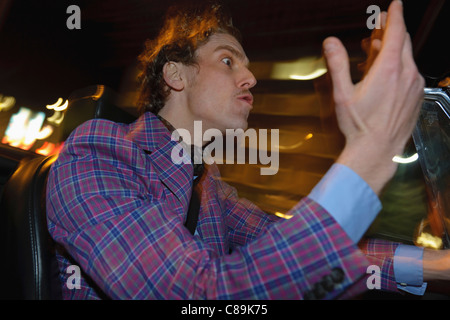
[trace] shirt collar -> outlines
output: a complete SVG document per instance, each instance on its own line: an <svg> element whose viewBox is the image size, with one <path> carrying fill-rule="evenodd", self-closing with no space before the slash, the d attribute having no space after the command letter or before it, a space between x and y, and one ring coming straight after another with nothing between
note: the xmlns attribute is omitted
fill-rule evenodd
<svg viewBox="0 0 450 320"><path fill-rule="evenodd" d="M161 148L172 140L172 133L177 129L170 124L171 123L159 115L156 115L150 112L146 112L130 125L129 130L128 137L136 143L148 153L152 153L156 149ZM191 163L193 164L194 172L194 177L200 177L204 170L204 164L202 160L203 149L195 147L192 145L188 145L183 142L180 135L179 142L191 156Z"/></svg>

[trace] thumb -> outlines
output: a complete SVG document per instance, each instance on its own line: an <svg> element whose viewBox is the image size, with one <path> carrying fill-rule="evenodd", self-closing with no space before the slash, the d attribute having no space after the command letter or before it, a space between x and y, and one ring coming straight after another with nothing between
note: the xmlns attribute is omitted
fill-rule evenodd
<svg viewBox="0 0 450 320"><path fill-rule="evenodd" d="M351 97L354 87L351 79L349 59L347 52L341 41L334 37L330 37L324 40L323 45L324 53L333 86L333 94L336 105L337 104L345 103Z"/></svg>

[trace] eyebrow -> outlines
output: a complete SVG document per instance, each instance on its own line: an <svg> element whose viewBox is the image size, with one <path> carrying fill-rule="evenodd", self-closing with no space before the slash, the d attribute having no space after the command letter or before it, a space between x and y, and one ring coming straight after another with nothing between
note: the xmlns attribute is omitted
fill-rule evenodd
<svg viewBox="0 0 450 320"><path fill-rule="evenodd" d="M229 45L221 45L217 47L216 47L214 51L215 52L222 50L226 50L230 52L236 57L247 65L249 64L249 61L245 54L244 54L238 50L233 47Z"/></svg>

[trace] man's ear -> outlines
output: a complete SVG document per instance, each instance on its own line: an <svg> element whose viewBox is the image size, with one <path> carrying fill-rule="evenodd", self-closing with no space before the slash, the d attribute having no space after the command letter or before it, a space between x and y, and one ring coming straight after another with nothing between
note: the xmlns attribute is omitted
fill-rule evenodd
<svg viewBox="0 0 450 320"><path fill-rule="evenodd" d="M184 84L182 76L182 69L179 63L178 63L170 61L163 66L163 76L164 80L169 87L174 90L179 91L183 90L184 88Z"/></svg>

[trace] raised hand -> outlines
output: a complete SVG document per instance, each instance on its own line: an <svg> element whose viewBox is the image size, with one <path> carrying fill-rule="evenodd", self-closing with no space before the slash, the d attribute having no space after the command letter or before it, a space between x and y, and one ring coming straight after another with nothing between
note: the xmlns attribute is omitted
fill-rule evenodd
<svg viewBox="0 0 450 320"><path fill-rule="evenodd" d="M362 177L373 189L378 194L395 172L397 165L391 160L395 155L402 154L405 145L409 138L416 123L423 96L424 81L417 69L412 54L411 40L407 32L403 17L403 6L400 1L394 0L388 9L385 27L371 43L369 54L373 60L367 65L368 69L363 79L358 84L353 84L351 80L348 55L341 41L334 37L326 38L323 44L325 56L333 85L333 94L339 126L346 139L346 145L337 162L347 165Z"/></svg>

